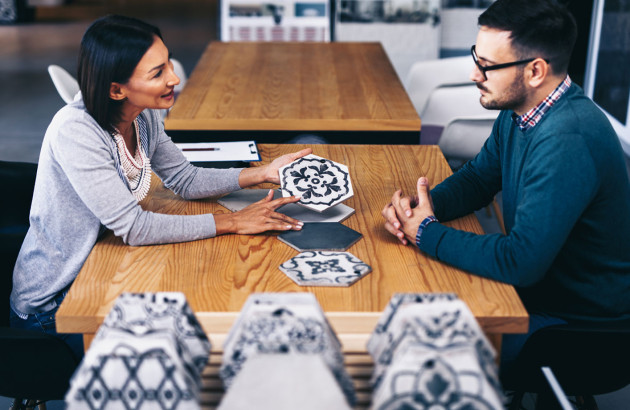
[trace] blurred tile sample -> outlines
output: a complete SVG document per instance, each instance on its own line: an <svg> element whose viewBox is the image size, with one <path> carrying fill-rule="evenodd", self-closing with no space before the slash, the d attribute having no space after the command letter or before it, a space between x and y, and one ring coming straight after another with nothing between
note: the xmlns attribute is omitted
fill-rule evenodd
<svg viewBox="0 0 630 410"><path fill-rule="evenodd" d="M271 410L309 410L332 409L347 410L351 409L333 375L320 356L309 354L288 353L283 355L265 354L259 354L251 358L245 363L221 402L219 406L219 410L235 410L248 409Z"/></svg>

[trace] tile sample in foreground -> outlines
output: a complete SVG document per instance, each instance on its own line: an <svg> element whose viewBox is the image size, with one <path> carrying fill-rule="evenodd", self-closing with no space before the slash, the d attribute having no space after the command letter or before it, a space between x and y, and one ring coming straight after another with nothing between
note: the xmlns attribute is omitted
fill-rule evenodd
<svg viewBox="0 0 630 410"><path fill-rule="evenodd" d="M302 229L298 231L286 231L277 236L278 239L297 250L301 252L308 251L345 251L362 237L362 234L340 223L315 222L311 223L305 223Z"/></svg>
<svg viewBox="0 0 630 410"><path fill-rule="evenodd" d="M283 263L279 268L283 272L291 279L299 285L308 286L348 287L366 275L371 272L371 267L349 252L310 251L303 252Z"/></svg>
<svg viewBox="0 0 630 410"><path fill-rule="evenodd" d="M353 190L348 169L345 165L311 154L303 157L279 169L280 180L283 196L301 196L299 204L319 212L323 211L353 196Z"/></svg>
<svg viewBox="0 0 630 410"><path fill-rule="evenodd" d="M308 410L329 409L350 410L350 407L330 370L319 355L307 354L286 353L284 354L260 354L249 359L244 365L231 387L226 393L219 407L220 410L258 409L263 410L291 410L295 409Z"/></svg>

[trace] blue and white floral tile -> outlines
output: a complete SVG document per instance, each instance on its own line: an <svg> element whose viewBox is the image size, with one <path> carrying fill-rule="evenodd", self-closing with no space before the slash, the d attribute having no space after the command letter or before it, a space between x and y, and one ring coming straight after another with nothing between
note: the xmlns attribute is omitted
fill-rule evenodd
<svg viewBox="0 0 630 410"><path fill-rule="evenodd" d="M248 309L244 309L231 330L225 343L221 368L219 374L228 390L248 359L259 354L280 354L295 353L321 356L337 381L349 404L353 405L356 399L352 382L345 370L341 347L328 322L323 319L319 306L305 305L264 304L250 304Z"/></svg>
<svg viewBox="0 0 630 410"><path fill-rule="evenodd" d="M458 299L447 301L438 301L426 304L422 303L412 303L401 306L397 309L390 322L387 330L381 339L380 343L372 345L370 353L375 363L372 379L373 386L377 387L382 381L383 374L393 361L399 351L403 351L411 346L418 346L428 351L434 351L441 352L464 347L470 347L474 349L475 355L489 382L495 386L499 386L498 373L495 361L496 352L488 340L472 314L464 302Z"/></svg>
<svg viewBox="0 0 630 410"><path fill-rule="evenodd" d="M103 409L126 408L145 409L158 408L181 409L199 409L201 382L194 370L186 367L184 362L177 353L177 342L172 334L162 331L149 337L135 337L115 329L109 336L98 341L94 340L70 382L70 388L65 397L67 409Z"/></svg>
<svg viewBox="0 0 630 410"><path fill-rule="evenodd" d="M283 196L300 196L301 198L298 203L306 207L320 212L332 207L353 196L353 190L348 169L345 165L312 154L303 157L279 169L280 182Z"/></svg>
<svg viewBox="0 0 630 410"><path fill-rule="evenodd" d="M319 410L323 409L350 410L349 405L333 374L320 356L294 353L279 354L267 354L261 353L250 358L244 364L230 388L225 394L218 408L220 410L239 410L246 409L269 410Z"/></svg>
<svg viewBox="0 0 630 410"><path fill-rule="evenodd" d="M415 303L425 304L446 301L458 300L458 296L454 293L396 293L391 298L380 317L375 328L368 341L367 348L368 352L372 353L378 344L382 343L387 337L386 333L388 329L392 319L400 307L410 304Z"/></svg>
<svg viewBox="0 0 630 410"><path fill-rule="evenodd" d="M113 328L125 332L131 337L148 337L160 331L167 331L172 333L178 344L178 352L188 363L196 368L200 376L207 363L210 354L211 344L182 292L164 292L148 293L124 293L119 296L95 336L94 342L107 337Z"/></svg>
<svg viewBox="0 0 630 410"><path fill-rule="evenodd" d="M271 313L275 312L279 309L289 308L303 315L307 315L312 318L322 321L330 335L331 341L337 349L341 349L341 344L326 317L314 294L307 292L265 292L263 293L254 293L250 294L240 311L223 344L223 348L224 352L229 349L235 338L240 331L243 321L255 312L264 312Z"/></svg>
<svg viewBox="0 0 630 410"><path fill-rule="evenodd" d="M500 410L504 408L502 402L502 393L488 382L476 358L475 352L470 346L450 349L440 352L427 350L420 346L414 346L397 356L385 372L382 383L373 391L372 408L376 410L403 409L413 410L446 409Z"/></svg>
<svg viewBox="0 0 630 410"><path fill-rule="evenodd" d="M280 265L279 269L283 272L298 285L303 286L348 287L372 271L371 267L351 253L345 252L308 251L299 254Z"/></svg>

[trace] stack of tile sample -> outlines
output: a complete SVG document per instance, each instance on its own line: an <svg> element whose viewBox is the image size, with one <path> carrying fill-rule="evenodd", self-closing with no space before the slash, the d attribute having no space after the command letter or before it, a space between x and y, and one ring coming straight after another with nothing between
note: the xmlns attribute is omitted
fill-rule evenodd
<svg viewBox="0 0 630 410"><path fill-rule="evenodd" d="M307 293L266 293L250 295L225 342L220 374L227 391L220 408L225 410L241 408L276 409L309 408L347 408L355 404L355 394L351 379L345 369L340 343L325 317L314 295Z"/></svg>
<svg viewBox="0 0 630 410"><path fill-rule="evenodd" d="M152 408L173 409L199 409L202 371L208 361L211 345L182 293L164 293L123 294L117 299L114 306L99 329L89 349L71 381L71 386L66 396L67 409L112 409L123 408L146 409Z"/></svg>
<svg viewBox="0 0 630 410"><path fill-rule="evenodd" d="M372 408L377 409L408 409L453 408L502 409L502 395L495 362L496 353L465 303L452 294L395 294L384 311L368 343L367 349L374 361Z"/></svg>

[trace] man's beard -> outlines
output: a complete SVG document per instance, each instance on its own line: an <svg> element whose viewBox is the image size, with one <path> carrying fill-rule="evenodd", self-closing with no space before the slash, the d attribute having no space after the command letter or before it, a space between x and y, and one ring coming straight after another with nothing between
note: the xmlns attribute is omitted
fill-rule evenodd
<svg viewBox="0 0 630 410"><path fill-rule="evenodd" d="M480 102L483 107L490 110L514 110L522 106L525 102L527 98L526 88L522 80L522 71L517 74L505 93L497 98L484 100L484 96L480 96ZM488 92L488 90L480 83L476 86L481 90ZM486 99L491 94L485 94Z"/></svg>

